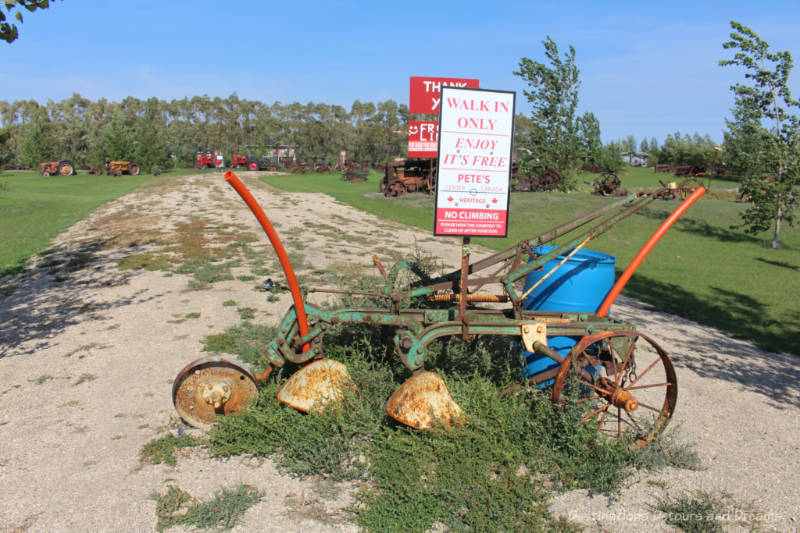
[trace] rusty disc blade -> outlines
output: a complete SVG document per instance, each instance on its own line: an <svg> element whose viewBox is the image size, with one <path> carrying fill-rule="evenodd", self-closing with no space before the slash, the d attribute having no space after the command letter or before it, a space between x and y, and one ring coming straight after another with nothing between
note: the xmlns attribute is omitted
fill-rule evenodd
<svg viewBox="0 0 800 533"><path fill-rule="evenodd" d="M218 416L224 416L238 411L256 397L258 392L255 378L243 362L220 356L209 356L194 361L181 370L173 383L172 396L174 405L181 418L191 426L203 429L207 429L215 423Z"/></svg>
<svg viewBox="0 0 800 533"><path fill-rule="evenodd" d="M325 358L311 362L293 374L277 391L276 397L280 402L307 413L314 408L320 408L332 401L337 401L343 398L345 388L354 386L345 365L337 361Z"/></svg>
<svg viewBox="0 0 800 533"><path fill-rule="evenodd" d="M461 408L452 398L442 378L437 373L425 371L415 375L404 382L393 394L388 401L386 409L387 414L394 419L404 424L417 429L429 429L439 422L449 427L463 415Z"/></svg>

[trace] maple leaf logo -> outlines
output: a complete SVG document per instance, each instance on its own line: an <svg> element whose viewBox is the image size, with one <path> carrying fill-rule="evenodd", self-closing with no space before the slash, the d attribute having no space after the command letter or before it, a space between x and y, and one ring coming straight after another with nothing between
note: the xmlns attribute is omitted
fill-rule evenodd
<svg viewBox="0 0 800 533"><path fill-rule="evenodd" d="M446 199L450 202L451 202L455 199L451 196L450 196Z"/></svg>
<svg viewBox="0 0 800 533"><path fill-rule="evenodd" d="M492 199L492 203L496 204L498 201L496 197Z"/></svg>

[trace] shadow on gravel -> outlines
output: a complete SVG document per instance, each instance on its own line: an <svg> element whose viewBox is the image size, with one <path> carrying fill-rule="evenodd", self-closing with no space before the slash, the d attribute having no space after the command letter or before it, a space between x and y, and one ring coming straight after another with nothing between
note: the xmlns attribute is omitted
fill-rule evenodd
<svg viewBox="0 0 800 533"><path fill-rule="evenodd" d="M116 270L112 253L102 250L103 242L81 243L43 256L33 268L10 277L0 278L0 359L12 354L29 355L50 345L50 339L69 326L92 320L104 320L106 311L130 304L141 295L136 294L110 302L95 302L87 299L88 292L102 288L127 284L132 272L122 273ZM20 351L19 346L30 341L36 341Z"/></svg>
<svg viewBox="0 0 800 533"><path fill-rule="evenodd" d="M688 327L677 321L671 326L676 335L660 341L671 343L670 354L678 363L688 367L701 376L742 384L746 388L764 395L773 406L780 408L788 406L800 407L800 390L796 387L800 379L800 348L800 329L791 325L800 323L800 313L795 312L782 322L766 319L762 305L744 294L712 287L717 297L710 301L700 299L676 285L663 283L644 277L633 277L626 288L627 295L655 306L658 310L709 325L732 337L755 339L755 343L761 350L755 349L746 342L714 333L694 343L682 340L680 334L690 334ZM668 320L657 313L651 316L636 317L635 323L643 331L647 331L649 323Z"/></svg>

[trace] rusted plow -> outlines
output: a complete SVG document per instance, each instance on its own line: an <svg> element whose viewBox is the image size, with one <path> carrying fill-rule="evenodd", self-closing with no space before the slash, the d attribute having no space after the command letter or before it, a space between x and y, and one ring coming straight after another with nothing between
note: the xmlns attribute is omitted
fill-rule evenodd
<svg viewBox="0 0 800 533"><path fill-rule="evenodd" d="M320 308L306 302L281 241L264 212L236 175L229 171L224 177L250 207L274 247L287 279L294 303L280 322L277 335L265 350L266 369L258 376L239 361L221 357L205 357L187 365L178 375L173 386L173 400L180 416L191 425L208 428L217 418L243 409L256 395L256 384L290 363L302 366L278 389L277 400L307 413L337 400L355 387L344 364L326 357L323 340L326 331L342 323L370 324L388 330L397 356L410 376L387 400L386 415L404 424L420 429L458 424L466 414L451 396L442 377L425 368L426 348L437 339L453 338L466 340L480 336L501 336L520 343L528 353L550 360L551 368L525 376L524 380L534 386L551 386L552 401L558 405L577 404L586 409L581 424L588 424L594 431L643 446L663 430L677 408L677 378L666 352L651 338L635 330L634 325L605 315L627 280L665 230L705 191L700 188L663 223L607 294L599 307L593 312L547 311L526 308L527 299L547 277L562 275L559 269L589 242L652 202L656 195L629 195L483 259L472 261L466 238L460 268L422 284L402 282L414 273L414 264L402 260L387 270L375 255L372 259L385 281L383 288L371 292L334 289L309 289L316 292L369 297L385 303L376 307ZM550 342L558 339L572 339L565 352ZM536 271L543 274L539 281L528 286L527 276ZM510 357L507 352L495 357Z"/></svg>

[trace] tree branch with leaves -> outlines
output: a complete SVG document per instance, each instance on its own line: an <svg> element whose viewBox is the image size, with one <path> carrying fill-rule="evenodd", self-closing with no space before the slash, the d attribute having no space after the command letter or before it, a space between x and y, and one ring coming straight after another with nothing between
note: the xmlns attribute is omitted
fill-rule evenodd
<svg viewBox="0 0 800 533"><path fill-rule="evenodd" d="M750 234L768 230L774 224L771 248L778 248L781 228L784 221L792 226L800 188L800 122L792 110L800 106L798 102L792 99L788 84L789 75L793 66L791 54L787 51L771 52L769 44L763 40L751 29L738 22L731 21L731 40L724 43L722 48L736 50L733 58L718 61L720 66L736 66L745 69L746 83L738 83L730 87L735 96L735 106L732 111L733 120L726 120L728 130L725 134L724 151L727 165L742 177L741 194L751 201L751 206L742 213L743 225Z"/></svg>
<svg viewBox="0 0 800 533"><path fill-rule="evenodd" d="M16 25L7 21L7 15L11 16L14 11L13 17L21 24L23 21L22 10L23 8L29 12L50 8L50 0L2 0L0 3L0 39L4 40L8 43L15 41L19 35L19 31Z"/></svg>

